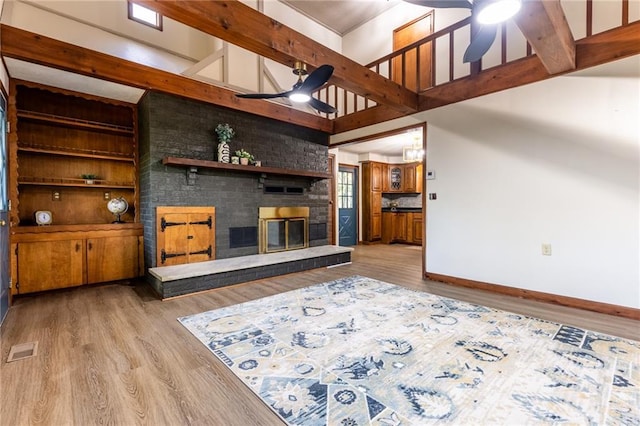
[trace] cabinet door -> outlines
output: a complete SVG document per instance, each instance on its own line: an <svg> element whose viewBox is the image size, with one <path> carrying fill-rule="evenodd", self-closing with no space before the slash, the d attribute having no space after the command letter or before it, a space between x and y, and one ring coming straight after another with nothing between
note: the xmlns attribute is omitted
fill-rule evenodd
<svg viewBox="0 0 640 426"><path fill-rule="evenodd" d="M411 222L412 232L412 242L418 244L422 245L423 218L423 214L414 214Z"/></svg>
<svg viewBox="0 0 640 426"><path fill-rule="evenodd" d="M382 237L382 214L380 213L374 213L371 217L371 239L374 240L380 240Z"/></svg>
<svg viewBox="0 0 640 426"><path fill-rule="evenodd" d="M406 213L395 213L393 230L394 228L394 241L405 242L407 238L407 230Z"/></svg>
<svg viewBox="0 0 640 426"><path fill-rule="evenodd" d="M85 257L84 240L65 240L57 241L18 243L18 294L33 292L82 285L84 281L83 273Z"/></svg>
<svg viewBox="0 0 640 426"><path fill-rule="evenodd" d="M393 221L394 213L388 212L382 212L382 243L387 244L391 243L393 239Z"/></svg>
<svg viewBox="0 0 640 426"><path fill-rule="evenodd" d="M394 166L389 166L389 192L401 192L403 188L403 183L402 185L403 177L403 172L402 167L397 165L392 165Z"/></svg>
<svg viewBox="0 0 640 426"><path fill-rule="evenodd" d="M371 194L371 229L370 240L377 240L381 239L382 235L382 196L381 192L375 192Z"/></svg>
<svg viewBox="0 0 640 426"><path fill-rule="evenodd" d="M212 215L207 213L191 213L188 218L187 238L188 244L188 263L212 260L216 256L213 252L212 229L215 229L215 223Z"/></svg>
<svg viewBox="0 0 640 426"><path fill-rule="evenodd" d="M375 192L382 192L382 163L371 162L371 190Z"/></svg>
<svg viewBox="0 0 640 426"><path fill-rule="evenodd" d="M416 192L416 164L408 164L403 167L403 192L412 193Z"/></svg>
<svg viewBox="0 0 640 426"><path fill-rule="evenodd" d="M382 169L381 175L382 183L382 192L389 192L390 188L389 183L390 185L389 166L387 163L383 163L381 167Z"/></svg>
<svg viewBox="0 0 640 426"><path fill-rule="evenodd" d="M88 283L95 283L119 280L133 278L139 276L138 265L138 236L124 236L122 237L92 238L87 240L87 271Z"/></svg>
<svg viewBox="0 0 640 426"><path fill-rule="evenodd" d="M157 266L167 266L188 263L188 254L189 248L188 231L189 213L167 213L159 217L158 236Z"/></svg>

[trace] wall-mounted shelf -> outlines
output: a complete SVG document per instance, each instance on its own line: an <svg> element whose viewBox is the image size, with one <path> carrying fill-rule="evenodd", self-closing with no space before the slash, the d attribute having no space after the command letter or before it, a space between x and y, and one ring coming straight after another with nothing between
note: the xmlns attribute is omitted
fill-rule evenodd
<svg viewBox="0 0 640 426"><path fill-rule="evenodd" d="M162 161L162 165L186 167L189 184L195 184L195 176L191 176L197 173L197 168L215 170L224 170L259 175L261 184L263 179L268 175L274 175L300 177L310 178L313 181L323 179L328 179L332 177L330 173L305 170L299 170L269 167L260 167L248 165L239 165L214 161L193 159L177 157L165 157Z"/></svg>
<svg viewBox="0 0 640 426"><path fill-rule="evenodd" d="M133 127L119 125L103 122L99 122L77 118L33 111L25 110L18 110L17 115L19 119L27 120L26 119L64 126L89 129L101 132L109 132L132 136L134 135L134 131Z"/></svg>
<svg viewBox="0 0 640 426"><path fill-rule="evenodd" d="M53 147L37 145L18 145L18 151L23 152L27 152L39 154L55 155L73 157L110 160L128 162L135 162L135 160L131 154L85 149L87 150L75 149L71 148Z"/></svg>
<svg viewBox="0 0 640 426"><path fill-rule="evenodd" d="M94 184L88 184L85 179L66 178L64 179L46 178L24 177L20 177L17 182L21 185L55 186L85 187L89 188L93 187L102 188L134 189L135 187L134 182L117 182L94 179Z"/></svg>

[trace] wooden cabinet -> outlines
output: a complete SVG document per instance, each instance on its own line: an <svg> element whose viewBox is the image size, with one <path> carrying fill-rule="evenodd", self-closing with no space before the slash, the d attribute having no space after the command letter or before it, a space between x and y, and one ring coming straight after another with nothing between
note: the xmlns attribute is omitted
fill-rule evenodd
<svg viewBox="0 0 640 426"><path fill-rule="evenodd" d="M134 278L142 275L144 267L142 233L141 225L135 224L121 225L100 225L86 226L79 229L67 226L57 232L48 227L23 227L12 235L13 240L11 257L12 275L16 284L13 288L13 294L22 294L53 289Z"/></svg>
<svg viewBox="0 0 640 426"><path fill-rule="evenodd" d="M137 277L143 274L141 249L142 227L139 223L138 192L137 105L14 79L10 87L8 114L11 131L9 135L9 196L12 206L10 213L12 256L12 279L17 283L12 292L22 293ZM115 218L106 206L110 199L121 197L127 201L129 208L121 217L123 224L112 224ZM40 210L51 211L52 225L36 226L34 213Z"/></svg>
<svg viewBox="0 0 640 426"><path fill-rule="evenodd" d="M129 205L129 209L121 218L127 222L137 222L137 110L135 105L49 87L34 83L12 80L9 117L13 131L9 134L9 143L12 156L16 159L10 170L10 197L12 201L11 222L13 226L25 226L34 225L34 211L47 210L52 212L53 225L94 224L109 223L115 219L105 206L109 198L124 197Z"/></svg>
<svg viewBox="0 0 640 426"><path fill-rule="evenodd" d="M205 261L215 259L215 207L178 207L168 206L166 207L157 207L156 214L156 234L157 238L156 259L156 266L164 266Z"/></svg>
<svg viewBox="0 0 640 426"><path fill-rule="evenodd" d="M388 193L422 193L422 175L423 165L420 163L409 163L407 164L387 164L383 165L384 177L383 187L382 191Z"/></svg>
<svg viewBox="0 0 640 426"><path fill-rule="evenodd" d="M389 165L386 163L382 163L381 168L382 190L383 194L384 193L390 192L389 185L390 181L389 172Z"/></svg>
<svg viewBox="0 0 640 426"><path fill-rule="evenodd" d="M403 187L402 192L409 193L422 193L422 175L423 165L420 163L410 163L405 165L404 164L403 175Z"/></svg>
<svg viewBox="0 0 640 426"><path fill-rule="evenodd" d="M73 239L69 240L32 242L22 243L16 245L17 266L18 275L15 286L20 294L81 285L84 284L85 241L81 239Z"/></svg>
<svg viewBox="0 0 640 426"><path fill-rule="evenodd" d="M422 245L423 221L423 213L408 213L407 223L408 227L408 241L414 244Z"/></svg>
<svg viewBox="0 0 640 426"><path fill-rule="evenodd" d="M383 217L382 242L387 244L391 243L422 244L422 213L414 212L383 212Z"/></svg>
<svg viewBox="0 0 640 426"><path fill-rule="evenodd" d="M86 240L87 262L87 283L96 283L120 280L136 277L140 275L139 271L140 265L139 251L142 246L141 241L142 237L131 235L130 236L114 237L92 238Z"/></svg>
<svg viewBox="0 0 640 426"><path fill-rule="evenodd" d="M381 241L382 235L382 163L372 162L364 162L362 166L362 227L363 231L362 240L365 243Z"/></svg>

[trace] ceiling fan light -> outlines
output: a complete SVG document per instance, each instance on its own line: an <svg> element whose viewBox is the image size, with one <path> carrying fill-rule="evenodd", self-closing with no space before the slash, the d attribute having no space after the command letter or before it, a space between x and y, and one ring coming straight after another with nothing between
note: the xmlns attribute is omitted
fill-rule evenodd
<svg viewBox="0 0 640 426"><path fill-rule="evenodd" d="M289 99L293 102L302 103L307 102L311 99L310 95L307 94L303 92L294 92L289 95Z"/></svg>
<svg viewBox="0 0 640 426"><path fill-rule="evenodd" d="M514 16L521 9L521 0L486 0L478 6L479 9L477 13L477 21L482 24L495 24L500 23Z"/></svg>

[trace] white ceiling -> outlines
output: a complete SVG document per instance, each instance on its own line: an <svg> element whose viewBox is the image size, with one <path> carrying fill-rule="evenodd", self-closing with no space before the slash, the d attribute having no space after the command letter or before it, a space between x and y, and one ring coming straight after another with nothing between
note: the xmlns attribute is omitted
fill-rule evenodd
<svg viewBox="0 0 640 426"><path fill-rule="evenodd" d="M375 17L398 4L401 0L279 0L306 16L338 34L342 36Z"/></svg>

